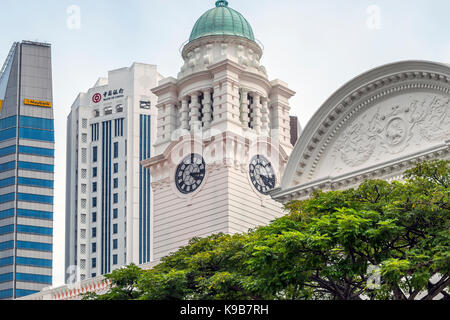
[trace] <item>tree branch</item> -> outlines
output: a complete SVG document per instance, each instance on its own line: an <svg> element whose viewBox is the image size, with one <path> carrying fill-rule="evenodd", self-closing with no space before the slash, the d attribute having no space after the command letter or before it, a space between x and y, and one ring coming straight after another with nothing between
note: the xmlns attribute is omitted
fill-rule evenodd
<svg viewBox="0 0 450 320"><path fill-rule="evenodd" d="M434 285L431 286L431 291L429 288L428 293L422 300L431 300L437 296L440 293L447 287L450 285L450 277L444 276L439 282ZM443 280L446 278L447 278L445 281Z"/></svg>

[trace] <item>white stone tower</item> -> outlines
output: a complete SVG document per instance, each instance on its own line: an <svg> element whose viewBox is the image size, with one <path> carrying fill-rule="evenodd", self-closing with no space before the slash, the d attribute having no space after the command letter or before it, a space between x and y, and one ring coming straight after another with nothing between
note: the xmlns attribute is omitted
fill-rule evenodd
<svg viewBox="0 0 450 320"><path fill-rule="evenodd" d="M157 260L184 245L193 237L202 237L221 232L226 233L246 232L250 228L266 224L283 214L282 207L270 198L269 192L279 184L288 158L293 148L290 137L289 99L295 94L285 83L279 80L269 81L265 68L259 63L263 53L261 46L256 42L251 26L241 14L228 7L228 1L216 1L216 7L203 14L193 28L189 41L184 47L182 53L184 63L177 78L164 78L152 92L158 96L158 124L155 157L144 161L143 165L151 170L153 194L152 241L152 259Z"/></svg>

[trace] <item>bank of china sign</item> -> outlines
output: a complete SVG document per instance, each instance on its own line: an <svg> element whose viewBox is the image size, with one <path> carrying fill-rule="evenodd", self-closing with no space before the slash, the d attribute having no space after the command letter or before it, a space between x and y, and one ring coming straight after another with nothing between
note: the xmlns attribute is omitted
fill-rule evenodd
<svg viewBox="0 0 450 320"><path fill-rule="evenodd" d="M118 89L106 91L103 94L99 93L95 93L92 98L92 101L96 104L102 101L103 100L104 102L116 99L123 98L124 96L124 89L122 88L120 89Z"/></svg>
<svg viewBox="0 0 450 320"><path fill-rule="evenodd" d="M52 103L51 102L35 100L33 99L25 99L24 102L25 105L36 106L50 108L52 107Z"/></svg>

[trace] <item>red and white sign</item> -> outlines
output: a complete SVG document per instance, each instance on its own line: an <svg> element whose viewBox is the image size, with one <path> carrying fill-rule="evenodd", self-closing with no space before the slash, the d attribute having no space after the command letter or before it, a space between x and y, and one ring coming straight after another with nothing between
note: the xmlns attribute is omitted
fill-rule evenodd
<svg viewBox="0 0 450 320"><path fill-rule="evenodd" d="M93 95L92 101L95 103L99 103L102 99L102 95L99 93L97 93Z"/></svg>

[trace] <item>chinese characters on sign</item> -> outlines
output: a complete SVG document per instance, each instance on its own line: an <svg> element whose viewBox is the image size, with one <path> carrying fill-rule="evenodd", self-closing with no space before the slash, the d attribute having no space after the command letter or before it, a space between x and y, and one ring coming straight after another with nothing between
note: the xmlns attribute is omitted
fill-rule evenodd
<svg viewBox="0 0 450 320"><path fill-rule="evenodd" d="M124 96L124 89L120 88L121 89L117 89L106 91L103 94L103 95L99 93L94 94L92 101L95 103L99 103L103 98L103 101L108 101L116 99L123 98Z"/></svg>
<svg viewBox="0 0 450 320"><path fill-rule="evenodd" d="M121 89L110 90L106 92L103 93L103 100L106 101L120 98L124 97L124 89L121 88Z"/></svg>

